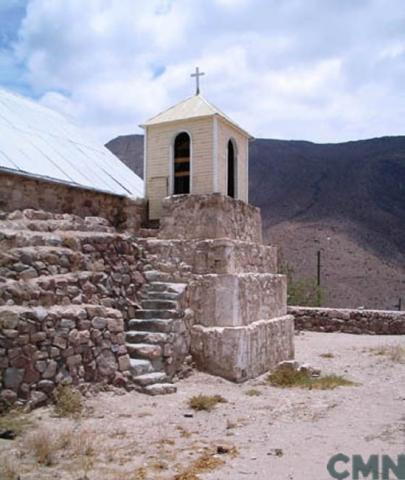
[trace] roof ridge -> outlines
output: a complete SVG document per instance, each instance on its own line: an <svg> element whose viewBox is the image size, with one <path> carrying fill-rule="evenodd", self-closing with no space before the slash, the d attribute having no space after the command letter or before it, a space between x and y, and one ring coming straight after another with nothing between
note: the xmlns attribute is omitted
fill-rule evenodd
<svg viewBox="0 0 405 480"><path fill-rule="evenodd" d="M249 138L253 138L250 134L228 116L219 108L210 102L200 93L190 96L154 116L140 125L143 128L161 123L168 123L196 118L209 117L217 115L236 128ZM195 102L190 102L194 99L198 100Z"/></svg>
<svg viewBox="0 0 405 480"><path fill-rule="evenodd" d="M149 122L163 114L168 112L171 110L172 110L177 107L181 104L192 98L197 95L190 95L183 100L178 102L175 104L161 111L148 119L144 122L145 125L149 123Z"/></svg>

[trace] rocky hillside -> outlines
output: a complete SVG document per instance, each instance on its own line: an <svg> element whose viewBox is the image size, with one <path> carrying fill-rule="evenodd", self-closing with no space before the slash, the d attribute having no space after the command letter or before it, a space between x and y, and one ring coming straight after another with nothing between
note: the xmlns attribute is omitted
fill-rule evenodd
<svg viewBox="0 0 405 480"><path fill-rule="evenodd" d="M310 142L257 139L250 147L250 202L262 208L265 237L269 243L280 245L284 259L294 271L295 278L315 278L317 251L321 249L321 279L325 294L324 305L342 307L396 308L400 296L405 309L405 137L384 137L375 139L335 144L315 144ZM115 138L106 146L140 175L144 174L142 156L143 138L140 134Z"/></svg>

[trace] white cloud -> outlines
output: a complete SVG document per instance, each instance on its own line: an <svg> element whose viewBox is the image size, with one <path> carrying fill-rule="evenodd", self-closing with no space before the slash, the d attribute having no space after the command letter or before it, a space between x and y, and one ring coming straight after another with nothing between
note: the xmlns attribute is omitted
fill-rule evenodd
<svg viewBox="0 0 405 480"><path fill-rule="evenodd" d="M91 0L30 0L15 48L15 58L26 66L25 80L42 102L76 118L106 141L115 135L136 132L138 123L194 92L194 86L189 76L196 64L206 72L201 88L206 96L256 136L333 141L388 134L402 134L405 109L402 92L405 79L405 3L401 0L279 0Z"/></svg>

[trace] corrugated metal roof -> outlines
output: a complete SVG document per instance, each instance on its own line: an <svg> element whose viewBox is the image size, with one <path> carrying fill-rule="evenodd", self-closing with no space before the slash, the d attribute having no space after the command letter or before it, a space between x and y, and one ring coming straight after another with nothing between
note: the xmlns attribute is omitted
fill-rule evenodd
<svg viewBox="0 0 405 480"><path fill-rule="evenodd" d="M219 115L250 138L254 138L250 134L243 129L218 108L209 102L200 94L197 94L187 98L175 105L153 117L140 126L145 127L158 124L209 116Z"/></svg>
<svg viewBox="0 0 405 480"><path fill-rule="evenodd" d="M105 147L91 140L76 126L60 114L31 100L0 88L0 168L49 179L75 186L84 187L120 195L140 198L144 196L144 181L139 177Z"/></svg>

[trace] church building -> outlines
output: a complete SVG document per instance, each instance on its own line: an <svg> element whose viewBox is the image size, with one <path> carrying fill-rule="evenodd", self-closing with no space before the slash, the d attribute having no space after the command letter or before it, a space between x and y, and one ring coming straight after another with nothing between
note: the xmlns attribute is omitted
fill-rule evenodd
<svg viewBox="0 0 405 480"><path fill-rule="evenodd" d="M171 195L220 193L247 202L248 198L248 158L249 142L253 137L217 108L206 100L200 93L198 79L202 74L196 70L197 85L196 94L184 100L147 121L142 126L145 131L144 163L145 195L149 202L149 218L153 220L161 218L161 207L163 198Z"/></svg>

